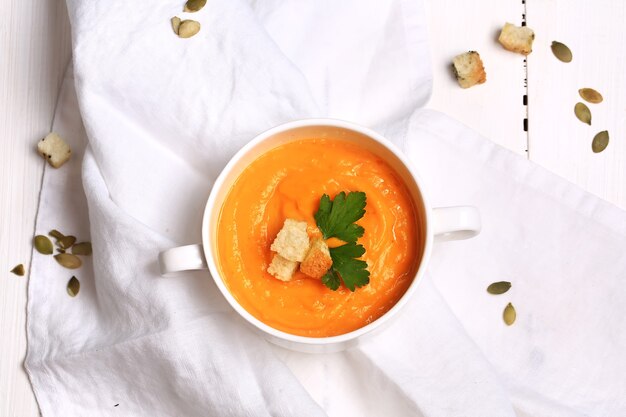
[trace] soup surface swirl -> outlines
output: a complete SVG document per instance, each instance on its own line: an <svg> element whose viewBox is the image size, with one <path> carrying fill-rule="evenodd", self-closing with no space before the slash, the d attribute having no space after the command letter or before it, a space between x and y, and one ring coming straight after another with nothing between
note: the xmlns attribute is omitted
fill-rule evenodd
<svg viewBox="0 0 626 417"><path fill-rule="evenodd" d="M385 314L405 293L416 271L421 245L415 208L409 193L399 176L383 159L353 143L336 139L320 138L291 142L270 150L251 163L233 184L221 208L217 236L218 264L222 278L234 298L251 314L269 326L292 334L311 337L323 337L339 335L361 328ZM270 246L286 218L307 221L309 236L319 236L314 219L322 194L328 194L332 198L341 191L364 191L367 197L366 214L358 222L365 230L364 236L357 241L367 249L363 258L368 264L371 283L352 292L342 285L337 291L332 291L320 282L297 271L292 282L282 282L265 272L273 256ZM343 243L331 238L327 243L332 247Z"/></svg>

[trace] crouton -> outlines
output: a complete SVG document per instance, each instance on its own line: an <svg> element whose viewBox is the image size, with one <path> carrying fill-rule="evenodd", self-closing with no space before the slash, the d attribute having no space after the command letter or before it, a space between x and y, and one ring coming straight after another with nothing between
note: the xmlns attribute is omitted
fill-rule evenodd
<svg viewBox="0 0 626 417"><path fill-rule="evenodd" d="M276 278L282 281L290 281L293 277L293 275L298 267L298 263L293 261L288 260L277 254L275 254L267 270L268 273L272 275Z"/></svg>
<svg viewBox="0 0 626 417"><path fill-rule="evenodd" d="M276 252L282 257L293 262L302 262L307 254L309 247L309 238L307 232L307 223L303 221L299 221L291 219L286 219L282 229L280 230L271 246L271 250Z"/></svg>
<svg viewBox="0 0 626 417"><path fill-rule="evenodd" d="M52 132L40 141L37 144L38 153L48 161L51 166L58 168L70 159L71 154L71 150L68 144L56 133Z"/></svg>
<svg viewBox="0 0 626 417"><path fill-rule="evenodd" d="M483 64L479 54L474 51L470 51L456 56L453 61L453 70L459 84L463 88L468 88L478 84L483 84L486 80L486 75Z"/></svg>
<svg viewBox="0 0 626 417"><path fill-rule="evenodd" d="M300 271L309 276L315 278L321 278L333 264L328 247L324 240L318 238L312 241L310 248L306 256L300 266Z"/></svg>
<svg viewBox="0 0 626 417"><path fill-rule="evenodd" d="M510 23L505 23L504 27L503 27L498 40L504 48L510 51L519 53L525 55L532 53L532 46L535 36L533 30L524 26L518 27Z"/></svg>

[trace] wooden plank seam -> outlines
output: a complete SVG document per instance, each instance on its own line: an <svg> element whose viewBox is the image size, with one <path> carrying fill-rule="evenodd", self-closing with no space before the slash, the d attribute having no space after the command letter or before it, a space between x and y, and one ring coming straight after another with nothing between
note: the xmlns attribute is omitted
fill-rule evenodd
<svg viewBox="0 0 626 417"><path fill-rule="evenodd" d="M524 83L525 93L522 102L523 102L525 118L523 120L523 129L526 135L526 148L525 150L527 158L530 159L529 144L528 121L528 62L526 56L523 61L524 69ZM522 0L523 9L521 25L523 27L527 25L527 19L526 0Z"/></svg>

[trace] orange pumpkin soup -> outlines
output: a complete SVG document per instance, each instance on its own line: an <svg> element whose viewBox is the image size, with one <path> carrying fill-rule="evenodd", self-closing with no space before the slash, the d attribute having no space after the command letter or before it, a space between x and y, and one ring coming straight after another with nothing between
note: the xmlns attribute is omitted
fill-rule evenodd
<svg viewBox="0 0 626 417"><path fill-rule="evenodd" d="M382 316L402 297L413 279L422 245L417 229L417 217L410 194L395 171L380 157L350 142L330 139L305 139L282 145L267 152L251 163L233 184L221 209L217 234L218 262L222 278L234 298L251 314L271 327L293 334L311 337L324 337L344 334L362 327ZM319 236L314 217L322 194L328 194L332 198L341 191L364 191L367 197L366 214L357 223L364 227L366 233L357 241L367 249L362 259L367 262L371 282L351 293L343 284L336 292L328 288L320 281L297 271L292 281L282 282L266 272L272 258L271 245L286 218L307 221L310 237ZM330 238L328 243L331 247L342 243Z"/></svg>

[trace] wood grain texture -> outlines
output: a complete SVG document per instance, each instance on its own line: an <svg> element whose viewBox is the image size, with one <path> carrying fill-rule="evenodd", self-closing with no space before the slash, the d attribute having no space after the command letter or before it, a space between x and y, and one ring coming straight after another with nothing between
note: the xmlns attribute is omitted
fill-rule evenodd
<svg viewBox="0 0 626 417"><path fill-rule="evenodd" d="M9 273L15 264L23 263L28 271L31 254L31 243L44 161L36 154L35 143L49 131L62 76L70 57L70 33L65 3L61 0L0 0L0 15L4 18L0 34L0 139L2 146L0 162L0 336L0 416L39 416L39 410L23 367L26 343L25 318L27 279Z"/></svg>
<svg viewBox="0 0 626 417"><path fill-rule="evenodd" d="M527 3L528 25L536 31L535 48L529 59L529 115L530 159L604 199L626 210L626 32L622 29L626 18L626 3L620 0L600 0L592 2L559 0L555 1L532 0ZM605 100L599 104L588 104L592 114L592 126L584 125L574 117L575 102L582 101L577 91L584 87L593 87L603 94ZM553 39L569 45L573 53L572 63L562 63L553 56L550 46ZM595 133L608 129L611 139L606 150L598 154L592 152L591 143Z"/></svg>
<svg viewBox="0 0 626 417"><path fill-rule="evenodd" d="M519 24L525 7L521 0L481 0L477 2L463 2L452 0L425 0L429 27L434 78L433 95L428 107L445 112L498 143L524 156L529 143L529 158L601 197L626 209L626 52L626 35L622 30L622 23L626 18L626 5L620 0L602 0L595 2L564 0L526 0L527 23L537 34L534 50L529 57L529 133L524 133L522 123L527 114L521 100L525 93L523 56L504 51L495 39L504 21ZM28 265L43 162L34 151L36 141L48 133L63 72L69 59L70 35L65 5L62 0L0 0L0 14L5 18L0 33L0 196L0 362L0 416L38 416L38 408L22 365L25 353L25 321L26 279L7 272L17 263ZM451 74L449 66L453 56L471 49L479 51L485 63L488 79L486 84L466 90L460 89ZM593 113L593 124L591 128L576 120L573 111L578 87L593 86L605 95L605 103L590 106ZM551 55L549 44L555 38L573 47L574 61L570 64L561 64ZM589 148L594 131L608 129L611 133L611 144L602 154L593 154Z"/></svg>

